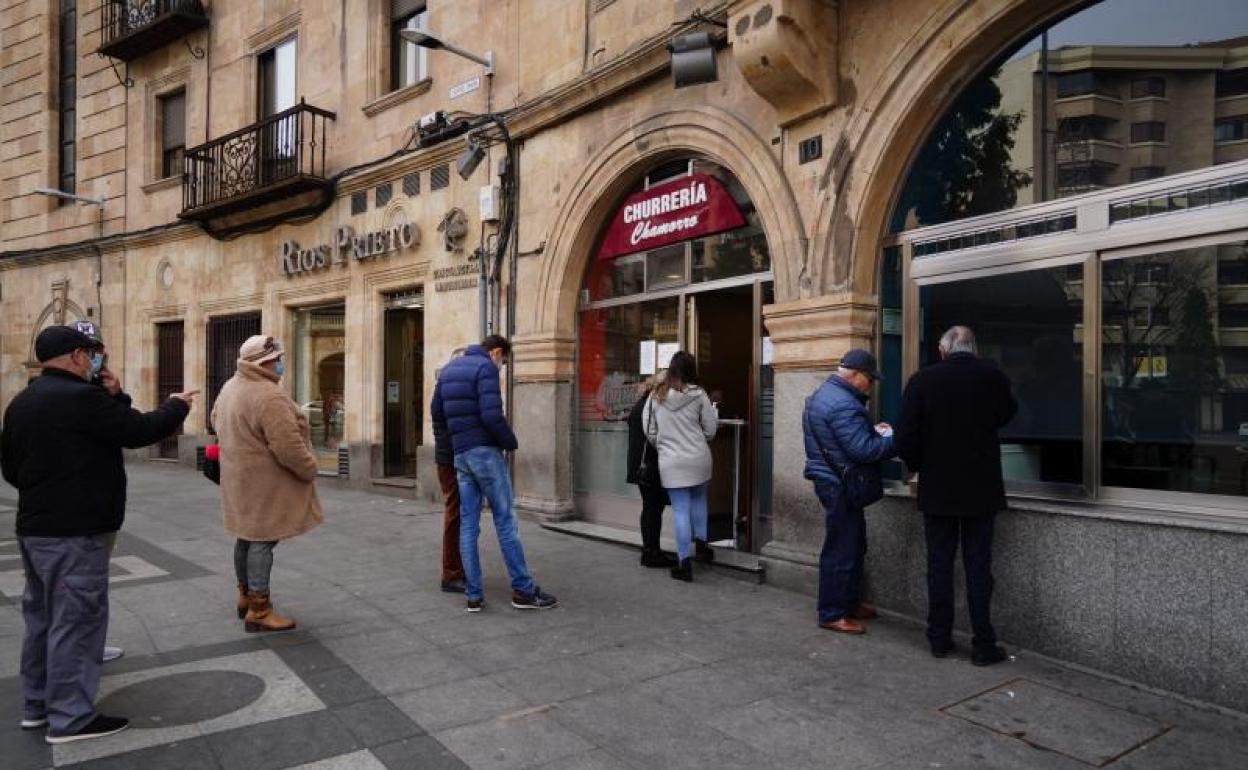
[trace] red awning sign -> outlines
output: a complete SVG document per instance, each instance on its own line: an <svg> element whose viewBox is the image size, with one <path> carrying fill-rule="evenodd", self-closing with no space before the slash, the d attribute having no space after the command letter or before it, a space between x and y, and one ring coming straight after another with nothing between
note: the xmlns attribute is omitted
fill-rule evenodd
<svg viewBox="0 0 1248 770"><path fill-rule="evenodd" d="M598 257L601 261L742 227L746 224L746 219L731 196L718 180L707 174L697 173L668 182L630 196L614 216L603 238Z"/></svg>

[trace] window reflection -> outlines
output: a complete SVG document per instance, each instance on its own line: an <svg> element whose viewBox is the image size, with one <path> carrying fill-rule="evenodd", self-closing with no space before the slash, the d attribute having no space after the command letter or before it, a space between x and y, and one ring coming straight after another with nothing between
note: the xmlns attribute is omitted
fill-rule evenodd
<svg viewBox="0 0 1248 770"><path fill-rule="evenodd" d="M1081 367L1082 357L1082 268L1078 264L1063 267L924 286L921 291L923 325L922 330L921 366L939 360L937 345L941 334L953 325L968 325L977 335L981 357L996 363L1010 379L1020 407L1016 416L1001 432L1003 470L1007 480L1080 484L1083 480Z"/></svg>
<svg viewBox="0 0 1248 770"><path fill-rule="evenodd" d="M1173 251L1107 262L1102 267L1103 484L1114 486L1248 496L1248 311L1248 291L1235 281L1248 259L1248 241Z"/></svg>
<svg viewBox="0 0 1248 770"><path fill-rule="evenodd" d="M343 442L345 419L345 305L338 305L297 310L294 315L293 370L293 392L299 411L307 421L312 445L322 472L336 473L338 468L338 451Z"/></svg>
<svg viewBox="0 0 1248 770"><path fill-rule="evenodd" d="M1178 5L1167 0L1104 0L1036 33L970 83L932 130L911 170L891 223L894 231L940 223L1248 158L1248 66L1248 6L1240 0L1196 0ZM1131 47L1130 56L1121 55L1122 47Z"/></svg>

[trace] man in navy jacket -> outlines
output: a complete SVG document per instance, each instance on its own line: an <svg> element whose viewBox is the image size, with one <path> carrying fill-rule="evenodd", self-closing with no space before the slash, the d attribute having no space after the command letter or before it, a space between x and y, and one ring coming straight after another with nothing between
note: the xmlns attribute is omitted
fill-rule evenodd
<svg viewBox="0 0 1248 770"><path fill-rule="evenodd" d="M880 378L874 357L865 350L853 349L843 356L837 369L808 400L803 416L803 427L806 461L804 476L813 482L816 494L825 510L825 539L819 560L819 582L817 604L819 625L824 629L847 634L865 634L865 628L858 620L875 617L875 610L861 602L861 582L866 546L864 509L851 507L846 497L840 470L854 464L878 463L895 455L890 427L884 424L874 427L865 405L873 382Z"/></svg>
<svg viewBox="0 0 1248 770"><path fill-rule="evenodd" d="M436 431L441 424L450 433L460 496L460 551L465 578L465 594L468 612L479 612L484 605L481 569L477 543L480 530L480 515L483 498L489 501L501 551L511 579L513 607L517 609L547 609L557 605L555 597L542 591L529 574L515 517L508 468L502 451L518 449L518 442L505 417L499 382L499 367L510 357L510 342L499 335L489 335L481 344L468 347L463 356L452 360L442 369L435 388L431 410Z"/></svg>
<svg viewBox="0 0 1248 770"><path fill-rule="evenodd" d="M995 514L1006 507L998 430L1010 421L1018 409L1007 376L994 365L977 357L975 337L968 327L954 326L942 336L938 346L943 360L916 372L904 390L897 430L897 448L909 471L918 472L918 509L923 513L928 554L929 613L927 634L932 654L943 658L953 650L954 591L953 580L954 558L961 543L972 631L972 664L983 666L1006 660L1006 654L996 643L996 635L989 616L993 584L991 554Z"/></svg>

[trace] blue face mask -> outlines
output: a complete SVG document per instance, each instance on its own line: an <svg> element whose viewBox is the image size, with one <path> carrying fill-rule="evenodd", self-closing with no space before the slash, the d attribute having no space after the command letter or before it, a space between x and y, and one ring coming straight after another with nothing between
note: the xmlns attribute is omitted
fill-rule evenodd
<svg viewBox="0 0 1248 770"><path fill-rule="evenodd" d="M285 369L285 364L284 359L278 359L275 364L274 371L279 378L280 379L284 375Z"/></svg>
<svg viewBox="0 0 1248 770"><path fill-rule="evenodd" d="M90 367L90 376L93 378L99 375L104 363L104 354L101 352L96 352L89 355Z"/></svg>

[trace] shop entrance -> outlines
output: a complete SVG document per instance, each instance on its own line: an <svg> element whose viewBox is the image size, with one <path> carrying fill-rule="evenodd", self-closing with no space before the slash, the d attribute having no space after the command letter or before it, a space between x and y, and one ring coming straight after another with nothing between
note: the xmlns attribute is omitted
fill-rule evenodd
<svg viewBox="0 0 1248 770"><path fill-rule="evenodd" d="M575 502L581 517L596 523L636 532L641 503L637 488L627 482L628 416L647 380L663 371L674 352L685 349L697 358L700 383L718 406L719 426L711 445L714 469L708 488L709 538L718 545L756 551L766 539L770 509L771 413L770 363L760 309L773 295L767 242L753 206L737 180L724 169L706 161L692 159L654 168L640 189L620 206L623 238L610 226L586 276L579 322L577 422L574 463ZM684 240L666 240L644 251L631 251L652 232L665 233L676 225L664 225L670 207L694 233ZM665 515L664 537L671 537L670 515ZM695 229L709 222L708 229L699 234Z"/></svg>
<svg viewBox="0 0 1248 770"><path fill-rule="evenodd" d="M414 477L416 473L416 455L423 433L423 357L424 339L423 316L423 292L416 290L390 295L386 297L384 371L382 402L384 406L384 472L387 477Z"/></svg>

